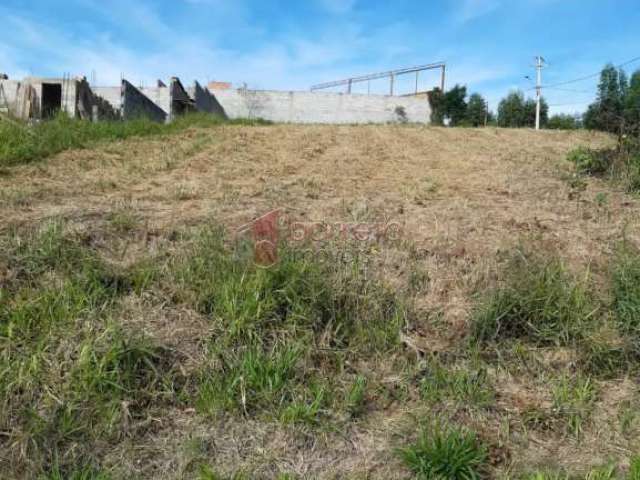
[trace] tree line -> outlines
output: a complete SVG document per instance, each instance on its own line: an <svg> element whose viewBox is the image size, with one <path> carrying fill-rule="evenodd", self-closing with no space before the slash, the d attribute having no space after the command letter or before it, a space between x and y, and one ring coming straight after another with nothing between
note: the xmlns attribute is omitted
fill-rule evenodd
<svg viewBox="0 0 640 480"><path fill-rule="evenodd" d="M471 94L467 102L467 90L465 86L456 85L450 90L444 93L437 87L432 93L430 97L432 111L431 122L436 125L463 126L477 127L486 125L517 128L522 127L535 127L536 101L531 98L525 99L524 93L520 91L510 92L499 104L497 115L489 110L487 101L478 93ZM541 102L541 123L543 127L555 122L548 118L549 108L547 102L542 97Z"/></svg>
<svg viewBox="0 0 640 480"><path fill-rule="evenodd" d="M570 129L583 128L606 131L620 135L631 133L636 135L640 134L640 70L635 71L629 79L625 71L608 64L602 69L597 89L596 99L583 115L557 114L549 117L549 105L543 96L541 100L540 119L541 128L556 129ZM489 110L486 100L478 93L473 93L467 98L467 86L456 85L446 93L436 87L429 97L432 111L431 122L436 125L465 126L476 127L488 125L513 128L534 127L536 114L536 99L526 97L522 91L513 91L500 101L495 114Z"/></svg>
<svg viewBox="0 0 640 480"><path fill-rule="evenodd" d="M623 69L617 69L609 63L601 72L596 101L590 105L584 115L584 126L590 129L606 131L620 135L631 134L637 136L640 132L640 70L636 70L629 78Z"/></svg>

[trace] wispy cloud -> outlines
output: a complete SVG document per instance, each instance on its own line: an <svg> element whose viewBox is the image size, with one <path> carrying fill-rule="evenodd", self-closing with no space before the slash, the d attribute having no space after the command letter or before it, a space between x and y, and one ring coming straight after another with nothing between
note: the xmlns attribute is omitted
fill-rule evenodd
<svg viewBox="0 0 640 480"><path fill-rule="evenodd" d="M500 7L500 0L464 0L455 2L457 6L455 13L455 19L459 24L463 24L482 16L486 15L494 11Z"/></svg>
<svg viewBox="0 0 640 480"><path fill-rule="evenodd" d="M635 55L639 14L632 0L619 0L628 7L597 7L603 27L596 32L584 31L594 9L586 5L561 25L548 24L542 36L528 19L536 11L548 16L567 12L566 1L554 0L441 0L427 3L400 0L391 5L381 0L312 0L274 8L256 0L138 0L133 4L128 0L69 0L59 15L41 15L37 8L19 8L17 0L0 4L0 17L3 21L0 45L0 70L16 78L28 74L50 76L66 74L91 76L94 70L99 84L117 84L122 73L132 82L149 84L160 78L177 75L187 84L192 80L225 80L260 88L307 89L311 84L373 72L442 60L448 63L447 85L464 84L489 98L493 107L512 88L529 89L524 76L532 73L531 57L540 52L551 62L544 74L545 81L558 82L597 71L608 60L621 62ZM556 108L571 111L582 107L567 104L591 100L589 95L551 90L544 93ZM420 89L430 88L439 82L437 70L420 75ZM398 89L404 81L408 90L415 89L415 76L397 79ZM594 90L596 81L575 86L580 90ZM388 82L382 81L376 93L388 93ZM36 4L52 9L47 0L32 0ZM430 14L439 21L424 23Z"/></svg>

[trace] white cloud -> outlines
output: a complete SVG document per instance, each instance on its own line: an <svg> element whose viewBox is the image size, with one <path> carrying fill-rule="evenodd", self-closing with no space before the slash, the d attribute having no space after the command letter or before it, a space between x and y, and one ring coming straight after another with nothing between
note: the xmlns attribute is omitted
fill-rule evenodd
<svg viewBox="0 0 640 480"><path fill-rule="evenodd" d="M490 13L497 9L500 5L500 0L458 0L455 2L458 6L455 13L455 18L458 23L463 24L472 20Z"/></svg>

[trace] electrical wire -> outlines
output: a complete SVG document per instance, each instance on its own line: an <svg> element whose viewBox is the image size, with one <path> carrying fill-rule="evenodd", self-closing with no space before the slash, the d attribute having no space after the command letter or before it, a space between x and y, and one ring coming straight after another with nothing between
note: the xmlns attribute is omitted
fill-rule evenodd
<svg viewBox="0 0 640 480"><path fill-rule="evenodd" d="M597 72L592 74L570 80L548 85L542 85L541 89L542 88L553 88L578 82L590 79L599 76L602 72ZM619 69L625 66L635 62L640 61L640 55L639 57L635 57L620 64L615 66L615 68Z"/></svg>

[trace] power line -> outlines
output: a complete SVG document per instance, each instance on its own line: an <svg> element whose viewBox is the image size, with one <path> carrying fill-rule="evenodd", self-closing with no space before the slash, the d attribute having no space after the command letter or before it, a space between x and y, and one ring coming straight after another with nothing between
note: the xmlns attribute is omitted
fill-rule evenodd
<svg viewBox="0 0 640 480"><path fill-rule="evenodd" d="M599 76L601 72L597 72L592 74L570 80L556 83L549 85L543 85L542 88L552 88L556 87L570 84L575 83L593 78ZM632 63L636 62L640 60L640 55L639 57L635 57L618 65L615 66L615 68L621 68Z"/></svg>
<svg viewBox="0 0 640 480"><path fill-rule="evenodd" d="M554 87L543 87L544 88L552 90L567 92L576 93L586 94L593 95L593 92L584 90L579 90L569 89Z"/></svg>
<svg viewBox="0 0 640 480"><path fill-rule="evenodd" d="M566 103L552 104L548 104L548 107L571 106L572 105L583 105L589 102L572 102L570 103Z"/></svg>

